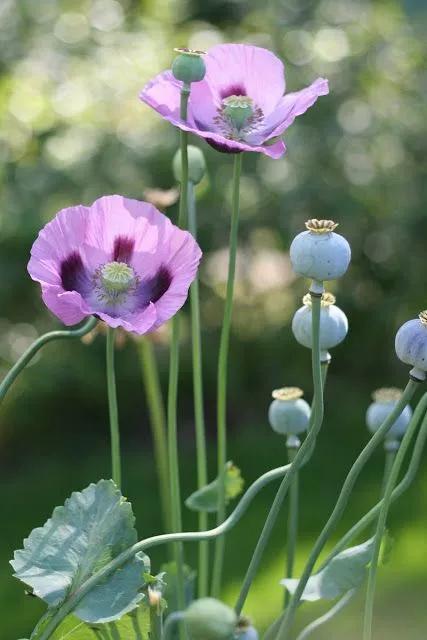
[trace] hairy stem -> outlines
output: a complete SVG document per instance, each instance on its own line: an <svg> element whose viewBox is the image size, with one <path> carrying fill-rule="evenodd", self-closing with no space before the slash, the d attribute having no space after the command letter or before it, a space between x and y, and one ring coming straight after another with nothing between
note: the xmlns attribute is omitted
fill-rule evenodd
<svg viewBox="0 0 427 640"><path fill-rule="evenodd" d="M237 251L239 215L240 211L240 180L242 161L242 154L238 153L234 157L233 187L229 253L228 273L223 321L220 341L217 377L217 469L219 484L219 495L217 517L217 525L224 520L226 514L225 491L225 470L227 459L227 426L226 421L227 399L227 382L229 343L232 313ZM211 592L213 597L218 597L220 593L225 549L225 539L220 537L216 540Z"/></svg>
<svg viewBox="0 0 427 640"><path fill-rule="evenodd" d="M25 352L13 366L5 376L0 385L0 402L3 400L7 392L18 376L42 347L49 342L60 339L66 339L81 338L92 330L97 325L97 319L91 316L82 326L76 329L64 330L57 330L49 332L39 337Z"/></svg>
<svg viewBox="0 0 427 640"><path fill-rule="evenodd" d="M120 439L118 413L116 383L114 359L115 339L114 329L107 327L106 350L107 387L109 412L111 449L112 473L112 478L118 487L121 488L121 467L120 444Z"/></svg>

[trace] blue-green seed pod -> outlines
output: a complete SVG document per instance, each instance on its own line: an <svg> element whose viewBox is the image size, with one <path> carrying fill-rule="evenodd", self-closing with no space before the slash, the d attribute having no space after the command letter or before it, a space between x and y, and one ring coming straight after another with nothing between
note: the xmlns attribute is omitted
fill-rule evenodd
<svg viewBox="0 0 427 640"><path fill-rule="evenodd" d="M283 387L285 388L274 390L272 393L273 401L270 405L268 415L270 424L274 431L282 435L297 435L307 431L311 412L310 407L306 401L302 399L303 391L296 387Z"/></svg>
<svg viewBox="0 0 427 640"><path fill-rule="evenodd" d="M396 353L399 359L406 364L410 365L414 368L410 371L411 376L421 381L425 380L427 369L427 311L422 311L419 315L418 319L414 319L407 322L398 330L395 340L395 347Z"/></svg>
<svg viewBox="0 0 427 640"><path fill-rule="evenodd" d="M368 428L371 433L375 433L383 423L393 410L400 399L402 395L402 390L394 388L382 388L375 391L372 395L373 401L367 409L366 418L366 423ZM412 409L408 404L387 433L385 439L388 441L400 440L404 434L412 417Z"/></svg>
<svg viewBox="0 0 427 640"><path fill-rule="evenodd" d="M259 640L259 636L258 632L255 628L251 623L249 619L242 617L241 618L238 623L235 636L235 640Z"/></svg>
<svg viewBox="0 0 427 640"><path fill-rule="evenodd" d="M322 295L321 301L320 322L320 339L321 361L328 361L328 350L336 346L343 341L347 334L348 330L348 321L346 315L340 308L335 305L335 296L328 292ZM312 349L312 315L311 296L308 294L303 297L303 306L295 312L292 322L292 331L297 341L302 345L308 348Z"/></svg>
<svg viewBox="0 0 427 640"><path fill-rule="evenodd" d="M194 82L202 81L206 72L205 64L203 59L204 51L200 51L183 48L176 48L174 49L178 54L172 64L172 72L175 78L188 85Z"/></svg>
<svg viewBox="0 0 427 640"><path fill-rule="evenodd" d="M298 274L320 282L337 279L346 272L350 262L351 250L348 242L343 236L333 232L338 225L331 220L322 220L312 219L305 223L307 231L301 233L294 238L290 248L290 257L293 269Z"/></svg>
<svg viewBox="0 0 427 640"><path fill-rule="evenodd" d="M238 620L235 611L217 599L206 597L192 602L183 614L183 618L185 622L191 640L228 640L233 637Z"/></svg>
<svg viewBox="0 0 427 640"><path fill-rule="evenodd" d="M206 172L206 164L203 152L199 148L189 144L187 148L188 158L188 179L195 185L199 184ZM172 164L174 176L177 182L181 182L181 152L179 149L175 154L173 160L173 164Z"/></svg>

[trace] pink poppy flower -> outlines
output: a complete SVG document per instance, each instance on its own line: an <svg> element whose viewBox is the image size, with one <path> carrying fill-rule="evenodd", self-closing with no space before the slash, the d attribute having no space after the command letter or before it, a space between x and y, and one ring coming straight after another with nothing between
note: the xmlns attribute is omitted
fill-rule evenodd
<svg viewBox="0 0 427 640"><path fill-rule="evenodd" d="M175 79L170 70L163 72L148 83L141 92L140 99L154 109L164 118L183 130L191 132L205 139L218 150L232 153L245 151L260 152L276 159L285 154L286 148L280 137L293 122L295 117L302 114L313 105L319 96L329 94L328 81L321 77L300 91L284 95L285 88L284 65L274 54L263 48L241 44L225 44L213 47L204 56L206 75L202 81L192 83L186 123L181 119L179 113L181 82Z"/></svg>
<svg viewBox="0 0 427 640"><path fill-rule="evenodd" d="M81 205L61 210L41 231L32 248L28 269L31 278L41 283L43 302L66 325L76 324L86 316L95 315L112 327L122 327L126 330L141 334L154 330L174 315L185 302L190 284L195 277L202 252L191 234L175 226L151 204L113 195L101 197L88 207Z"/></svg>

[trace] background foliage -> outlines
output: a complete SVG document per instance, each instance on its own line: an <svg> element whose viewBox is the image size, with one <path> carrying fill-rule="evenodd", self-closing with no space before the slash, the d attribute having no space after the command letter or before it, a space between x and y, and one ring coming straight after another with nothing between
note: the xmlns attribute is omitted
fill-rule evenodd
<svg viewBox="0 0 427 640"><path fill-rule="evenodd" d="M248 481L284 459L276 437L265 424L271 388L286 384L301 385L310 397L309 352L294 344L289 323L307 284L293 277L287 256L290 240L308 217L330 217L337 220L353 248L352 268L334 291L352 326L346 343L335 350L327 396L327 417L317 456L303 477L302 545L299 563L334 502L340 482L366 437L363 420L371 389L381 385L404 385L407 371L394 357L393 338L398 325L427 306L424 281L426 234L426 83L425 6L421 1L277 0L266 3L236 0L120 0L2 0L0 7L0 199L0 375L36 336L57 324L41 303L38 288L25 273L29 250L38 230L59 208L115 192L142 199L145 189L174 187L170 161L177 145L177 133L136 98L146 80L170 65L174 45L205 49L219 42L244 41L273 49L285 58L288 88L295 91L322 74L330 79L331 92L293 126L286 135L287 157L277 161L255 155L245 157L242 187L242 219L230 372L230 453ZM72 491L109 474L103 340L99 335L91 345L51 344L20 379L2 407L0 418L0 496L2 507L0 550L0 600L2 638L27 635L40 609L12 578L7 562L14 547ZM391 565L384 570L378 613L378 639L403 637L414 640L424 637L427 587L425 487L427 474L422 473L417 485L394 511L395 549ZM225 285L231 177L230 158L204 146L210 174L198 191L201 244L205 253L201 274L207 419L214 447L215 367ZM140 534L158 531L161 527L143 388L134 341L129 338L118 355L119 398L125 451L125 492L134 501ZM272 493L267 489L229 542L225 597L231 597L243 572ZM282 565L276 561L283 534L279 526L248 608L261 628L267 624L281 600ZM191 385L188 334L184 344L180 396L180 420L185 496L195 488ZM345 527L377 497L382 461L380 452L358 485ZM334 624L346 638L358 637L360 601ZM167 330L155 339L164 386L167 380ZM185 526L191 526L195 517L188 512Z"/></svg>

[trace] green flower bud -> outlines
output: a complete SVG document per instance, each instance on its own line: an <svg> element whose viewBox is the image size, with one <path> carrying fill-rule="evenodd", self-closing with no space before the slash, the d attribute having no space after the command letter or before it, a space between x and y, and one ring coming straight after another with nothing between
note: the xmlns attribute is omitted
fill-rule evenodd
<svg viewBox="0 0 427 640"><path fill-rule="evenodd" d="M199 148L189 144L187 148L188 156L188 177L189 181L196 185L202 180L206 171L206 162L203 153ZM177 182L181 182L181 151L178 149L173 159L173 170L174 176Z"/></svg>
<svg viewBox="0 0 427 640"><path fill-rule="evenodd" d="M184 620L189 634L192 640L229 640L233 635L235 631L238 619L234 610L216 599L207 597L192 602L183 615Z"/></svg>
<svg viewBox="0 0 427 640"><path fill-rule="evenodd" d="M176 48L175 50L178 54L172 64L172 72L175 78L187 84L203 80L206 72L205 64L202 57L205 52L183 48Z"/></svg>

